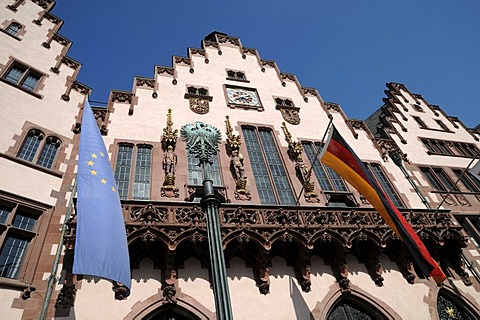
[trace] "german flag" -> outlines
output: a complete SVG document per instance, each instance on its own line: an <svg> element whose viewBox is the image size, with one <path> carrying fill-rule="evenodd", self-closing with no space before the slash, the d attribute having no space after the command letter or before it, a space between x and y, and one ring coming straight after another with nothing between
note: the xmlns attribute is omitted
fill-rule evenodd
<svg viewBox="0 0 480 320"><path fill-rule="evenodd" d="M326 143L320 155L321 160L335 171L347 181L364 196L403 241L425 277L431 276L439 285L447 278L436 262L430 255L424 244L413 229L392 202L362 162L332 124Z"/></svg>

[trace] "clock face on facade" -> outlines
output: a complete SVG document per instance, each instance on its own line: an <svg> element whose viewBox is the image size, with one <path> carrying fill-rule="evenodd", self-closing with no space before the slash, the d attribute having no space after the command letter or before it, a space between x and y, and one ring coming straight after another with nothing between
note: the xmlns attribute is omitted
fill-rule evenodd
<svg viewBox="0 0 480 320"><path fill-rule="evenodd" d="M228 102L230 103L242 105L254 106L258 106L260 105L258 97L256 92L257 91L238 88L226 88L227 92Z"/></svg>

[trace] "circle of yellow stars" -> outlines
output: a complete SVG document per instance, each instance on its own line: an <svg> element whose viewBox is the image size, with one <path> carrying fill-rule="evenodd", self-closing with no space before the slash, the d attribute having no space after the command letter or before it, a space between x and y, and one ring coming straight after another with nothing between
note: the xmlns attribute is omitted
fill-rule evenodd
<svg viewBox="0 0 480 320"><path fill-rule="evenodd" d="M89 167L93 167L95 163L93 160L89 160L87 163L87 164ZM90 171L91 175L96 176L98 175L98 172L92 168ZM98 157L99 156L95 153L91 153L91 158L93 159L97 159ZM99 180L101 181L100 182L105 185L107 184L107 180L103 178ZM99 154L101 157L105 157L105 155L103 152L99 152ZM111 188L112 192L116 192L116 190L114 186L111 186Z"/></svg>

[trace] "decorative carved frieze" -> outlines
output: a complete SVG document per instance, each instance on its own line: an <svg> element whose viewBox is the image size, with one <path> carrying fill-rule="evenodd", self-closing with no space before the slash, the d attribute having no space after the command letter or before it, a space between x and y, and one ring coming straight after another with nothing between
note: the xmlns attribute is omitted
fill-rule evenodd
<svg viewBox="0 0 480 320"><path fill-rule="evenodd" d="M147 78L143 78L137 77L135 78L136 82L136 86L139 87L144 87L153 89L155 86L155 80L153 79Z"/></svg>
<svg viewBox="0 0 480 320"><path fill-rule="evenodd" d="M49 12L45 12L44 16L43 14L44 19L45 19L53 23L54 24L59 24L63 21L62 20Z"/></svg>
<svg viewBox="0 0 480 320"><path fill-rule="evenodd" d="M161 75L165 75L174 76L174 68L170 67L162 66L156 66L157 74Z"/></svg>
<svg viewBox="0 0 480 320"><path fill-rule="evenodd" d="M341 111L340 105L336 104L337 103L325 102L325 105L328 111L334 111L340 113Z"/></svg>
<svg viewBox="0 0 480 320"><path fill-rule="evenodd" d="M240 46L240 42L239 38L233 37L228 36L224 35L217 34L216 37L218 42L221 43L228 43L232 44L236 46Z"/></svg>
<svg viewBox="0 0 480 320"><path fill-rule="evenodd" d="M190 58L174 56L174 62L175 64L184 65L190 66L191 64L191 60Z"/></svg>
<svg viewBox="0 0 480 320"><path fill-rule="evenodd" d="M275 61L269 60L261 60L262 67L263 66L268 66L274 68L276 67L276 65Z"/></svg>
<svg viewBox="0 0 480 320"><path fill-rule="evenodd" d="M91 89L82 83L78 81L74 81L72 84L71 88L76 91L84 95L87 95L91 90Z"/></svg>
<svg viewBox="0 0 480 320"><path fill-rule="evenodd" d="M282 79L283 80L296 81L296 78L294 74L282 73L280 74Z"/></svg>
<svg viewBox="0 0 480 320"><path fill-rule="evenodd" d="M247 246L255 259L250 261L257 286L262 294L267 294L270 289L269 282L270 250L283 246L297 246L297 250L289 251L289 260L295 268L295 274L303 291L311 290L309 262L311 254L321 255L332 268L333 272L342 291L348 292L350 284L345 256L347 252L355 255L366 267L374 283L379 286L383 285L382 268L378 255L383 252L396 262L405 279L410 283L415 282L415 274L405 246L383 220L375 210L364 208L349 209L343 208L286 207L282 208L263 206L222 204L219 209L223 241ZM193 247L204 244L207 236L205 214L197 204L153 202L146 204L140 201L130 200L124 202L123 209L127 218L126 224L129 243L137 241L157 244L159 240L174 254L178 244L189 241ZM427 239L430 252L459 252L467 241L461 232L461 226L455 223L452 215L444 210L400 210L421 238ZM172 303L176 287L164 284L161 291L165 293L167 303ZM452 266L462 266L458 255L447 256ZM467 284L468 280L458 267L457 272ZM226 245L226 254L238 247ZM117 286L116 291L121 299L123 288ZM70 228L74 228L75 218L70 223ZM72 230L68 239L72 239ZM453 248L446 251L441 248Z"/></svg>
<svg viewBox="0 0 480 320"><path fill-rule="evenodd" d="M201 56L206 57L206 51L202 49L196 48L189 48L190 50L190 54L193 55L199 55Z"/></svg>
<svg viewBox="0 0 480 320"><path fill-rule="evenodd" d="M80 63L71 58L67 56L64 56L62 59L62 63L75 70L76 70L80 67Z"/></svg>
<svg viewBox="0 0 480 320"><path fill-rule="evenodd" d="M249 48L243 47L242 50L242 54L244 55L248 54L255 55L257 54L257 50L253 48Z"/></svg>
<svg viewBox="0 0 480 320"><path fill-rule="evenodd" d="M55 41L64 46L67 46L71 44L71 41L64 37L58 34L54 34L52 38Z"/></svg>
<svg viewBox="0 0 480 320"><path fill-rule="evenodd" d="M130 92L118 91L112 91L111 94L111 101L117 103L127 103L131 104L134 96L134 94Z"/></svg>
<svg viewBox="0 0 480 320"><path fill-rule="evenodd" d="M302 87L302 91L304 95L308 95L317 96L317 90L313 88Z"/></svg>

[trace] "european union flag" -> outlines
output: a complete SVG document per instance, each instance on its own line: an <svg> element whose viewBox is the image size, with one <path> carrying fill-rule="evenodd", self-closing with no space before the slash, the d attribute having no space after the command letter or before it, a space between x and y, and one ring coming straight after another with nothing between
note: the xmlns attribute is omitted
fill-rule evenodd
<svg viewBox="0 0 480 320"><path fill-rule="evenodd" d="M95 276L119 282L128 288L127 296L131 286L131 279L128 249L125 226L120 201L116 188L116 184L106 149L91 108L87 98L84 108L81 128L77 182L78 193L77 198L77 220L73 270L73 274L79 274Z"/></svg>

